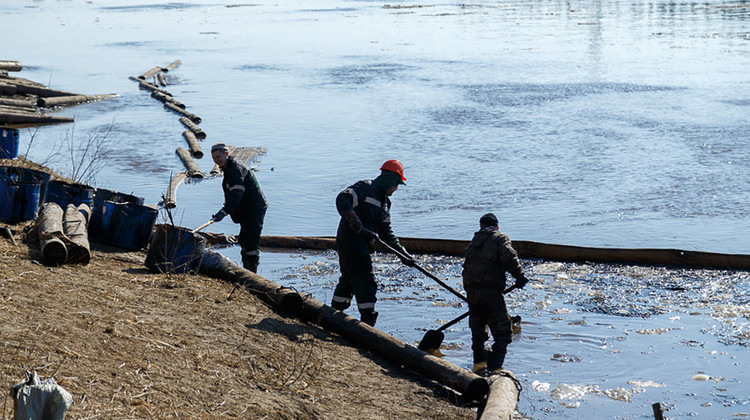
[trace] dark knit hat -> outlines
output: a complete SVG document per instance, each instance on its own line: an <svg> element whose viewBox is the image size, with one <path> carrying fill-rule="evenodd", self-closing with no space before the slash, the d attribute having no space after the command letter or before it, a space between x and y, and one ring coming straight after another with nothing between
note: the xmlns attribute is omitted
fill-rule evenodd
<svg viewBox="0 0 750 420"><path fill-rule="evenodd" d="M492 213L487 213L481 217L479 221L480 225L487 226L493 226L497 227L498 225L498 220L496 216Z"/></svg>
<svg viewBox="0 0 750 420"><path fill-rule="evenodd" d="M212 153L216 151L228 151L228 148L226 144L222 143L216 143L218 144L214 144L211 148L211 151Z"/></svg>

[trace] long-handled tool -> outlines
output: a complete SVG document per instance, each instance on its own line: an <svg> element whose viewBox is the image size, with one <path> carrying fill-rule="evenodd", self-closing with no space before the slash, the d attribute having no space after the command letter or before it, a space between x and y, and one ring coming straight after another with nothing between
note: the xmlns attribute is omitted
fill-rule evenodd
<svg viewBox="0 0 750 420"><path fill-rule="evenodd" d="M444 335L443 331L449 328L463 319L469 316L469 311L443 325L436 330L428 330L417 347L422 350L427 351L439 349L444 339Z"/></svg>
<svg viewBox="0 0 750 420"><path fill-rule="evenodd" d="M191 231L193 234L201 230L215 222L213 219L203 224L197 228Z"/></svg>
<svg viewBox="0 0 750 420"><path fill-rule="evenodd" d="M435 281L449 291L464 301L468 302L466 297L426 270L415 263L414 262L413 267L417 269L421 272ZM380 244L403 260L410 259L398 250L394 248L386 243L381 239L373 232L366 229L361 229L376 239Z"/></svg>
<svg viewBox="0 0 750 420"><path fill-rule="evenodd" d="M444 339L444 335L443 331L470 315L468 311L453 320L452 320L442 326L436 330L428 330L420 342L418 346L419 349L432 353L439 349ZM515 284L504 290L503 294L506 294L518 287ZM513 324L517 324L520 323L520 316L513 316L511 319Z"/></svg>

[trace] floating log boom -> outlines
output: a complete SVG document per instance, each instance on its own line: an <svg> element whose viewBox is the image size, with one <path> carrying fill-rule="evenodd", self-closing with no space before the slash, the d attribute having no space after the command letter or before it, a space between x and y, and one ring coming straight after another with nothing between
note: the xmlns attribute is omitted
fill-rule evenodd
<svg viewBox="0 0 750 420"><path fill-rule="evenodd" d="M519 390L518 381L512 373L504 370L498 375L491 375L488 380L489 384L489 392L484 406L479 416L479 420L503 420L512 419L515 411L520 392Z"/></svg>
<svg viewBox="0 0 750 420"><path fill-rule="evenodd" d="M201 118L189 112L170 102L168 102L163 105L167 108L173 111L186 117L196 124L200 124L202 120Z"/></svg>
<svg viewBox="0 0 750 420"><path fill-rule="evenodd" d="M197 125L190 120L189 118L185 117L180 117L179 120L187 129L191 131L195 134L196 138L202 140L207 137L206 133Z"/></svg>
<svg viewBox="0 0 750 420"><path fill-rule="evenodd" d="M183 132L183 136L188 144L191 155L196 159L200 159L203 157L203 153L199 144L198 140L192 131L187 130Z"/></svg>
<svg viewBox="0 0 750 420"><path fill-rule="evenodd" d="M183 148L177 148L176 153L183 163L188 172L188 176L195 178L203 178L204 176L200 168L195 162L192 157L189 151Z"/></svg>
<svg viewBox="0 0 750 420"><path fill-rule="evenodd" d="M12 72L19 72L22 70L22 66L20 62L16 61L6 60L0 60L0 70L2 70Z"/></svg>

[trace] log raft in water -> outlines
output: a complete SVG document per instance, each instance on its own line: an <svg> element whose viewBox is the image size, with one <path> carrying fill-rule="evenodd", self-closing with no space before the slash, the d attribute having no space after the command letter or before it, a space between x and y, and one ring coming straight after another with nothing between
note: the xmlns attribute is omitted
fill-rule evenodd
<svg viewBox="0 0 750 420"><path fill-rule="evenodd" d="M86 103L119 96L118 94L104 94L100 95L81 95L65 96L42 98L38 98L37 105L41 107L49 108L57 106L65 106Z"/></svg>
<svg viewBox="0 0 750 420"><path fill-rule="evenodd" d="M165 198L163 204L167 209L172 209L177 207L177 189L182 182L188 177L188 173L185 171L180 171L171 178L168 190Z"/></svg>

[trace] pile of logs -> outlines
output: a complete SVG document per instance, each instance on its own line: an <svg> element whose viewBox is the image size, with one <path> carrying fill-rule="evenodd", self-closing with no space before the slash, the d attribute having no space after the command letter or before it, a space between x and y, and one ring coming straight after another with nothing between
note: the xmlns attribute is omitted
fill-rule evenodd
<svg viewBox="0 0 750 420"><path fill-rule="evenodd" d="M57 203L48 202L44 204L37 221L38 238L44 262L55 266L70 263L88 264L90 260L90 247L87 228L91 214L91 210L86 204L82 204L77 207L70 203L64 211Z"/></svg>
<svg viewBox="0 0 750 420"><path fill-rule="evenodd" d="M16 61L0 60L0 126L15 128L52 124L74 122L72 117L61 117L48 115L43 109L50 109L90 102L117 96L116 94L94 95L86 95L52 89L41 84L27 79L9 76L7 72L18 72L22 70L22 64Z"/></svg>

